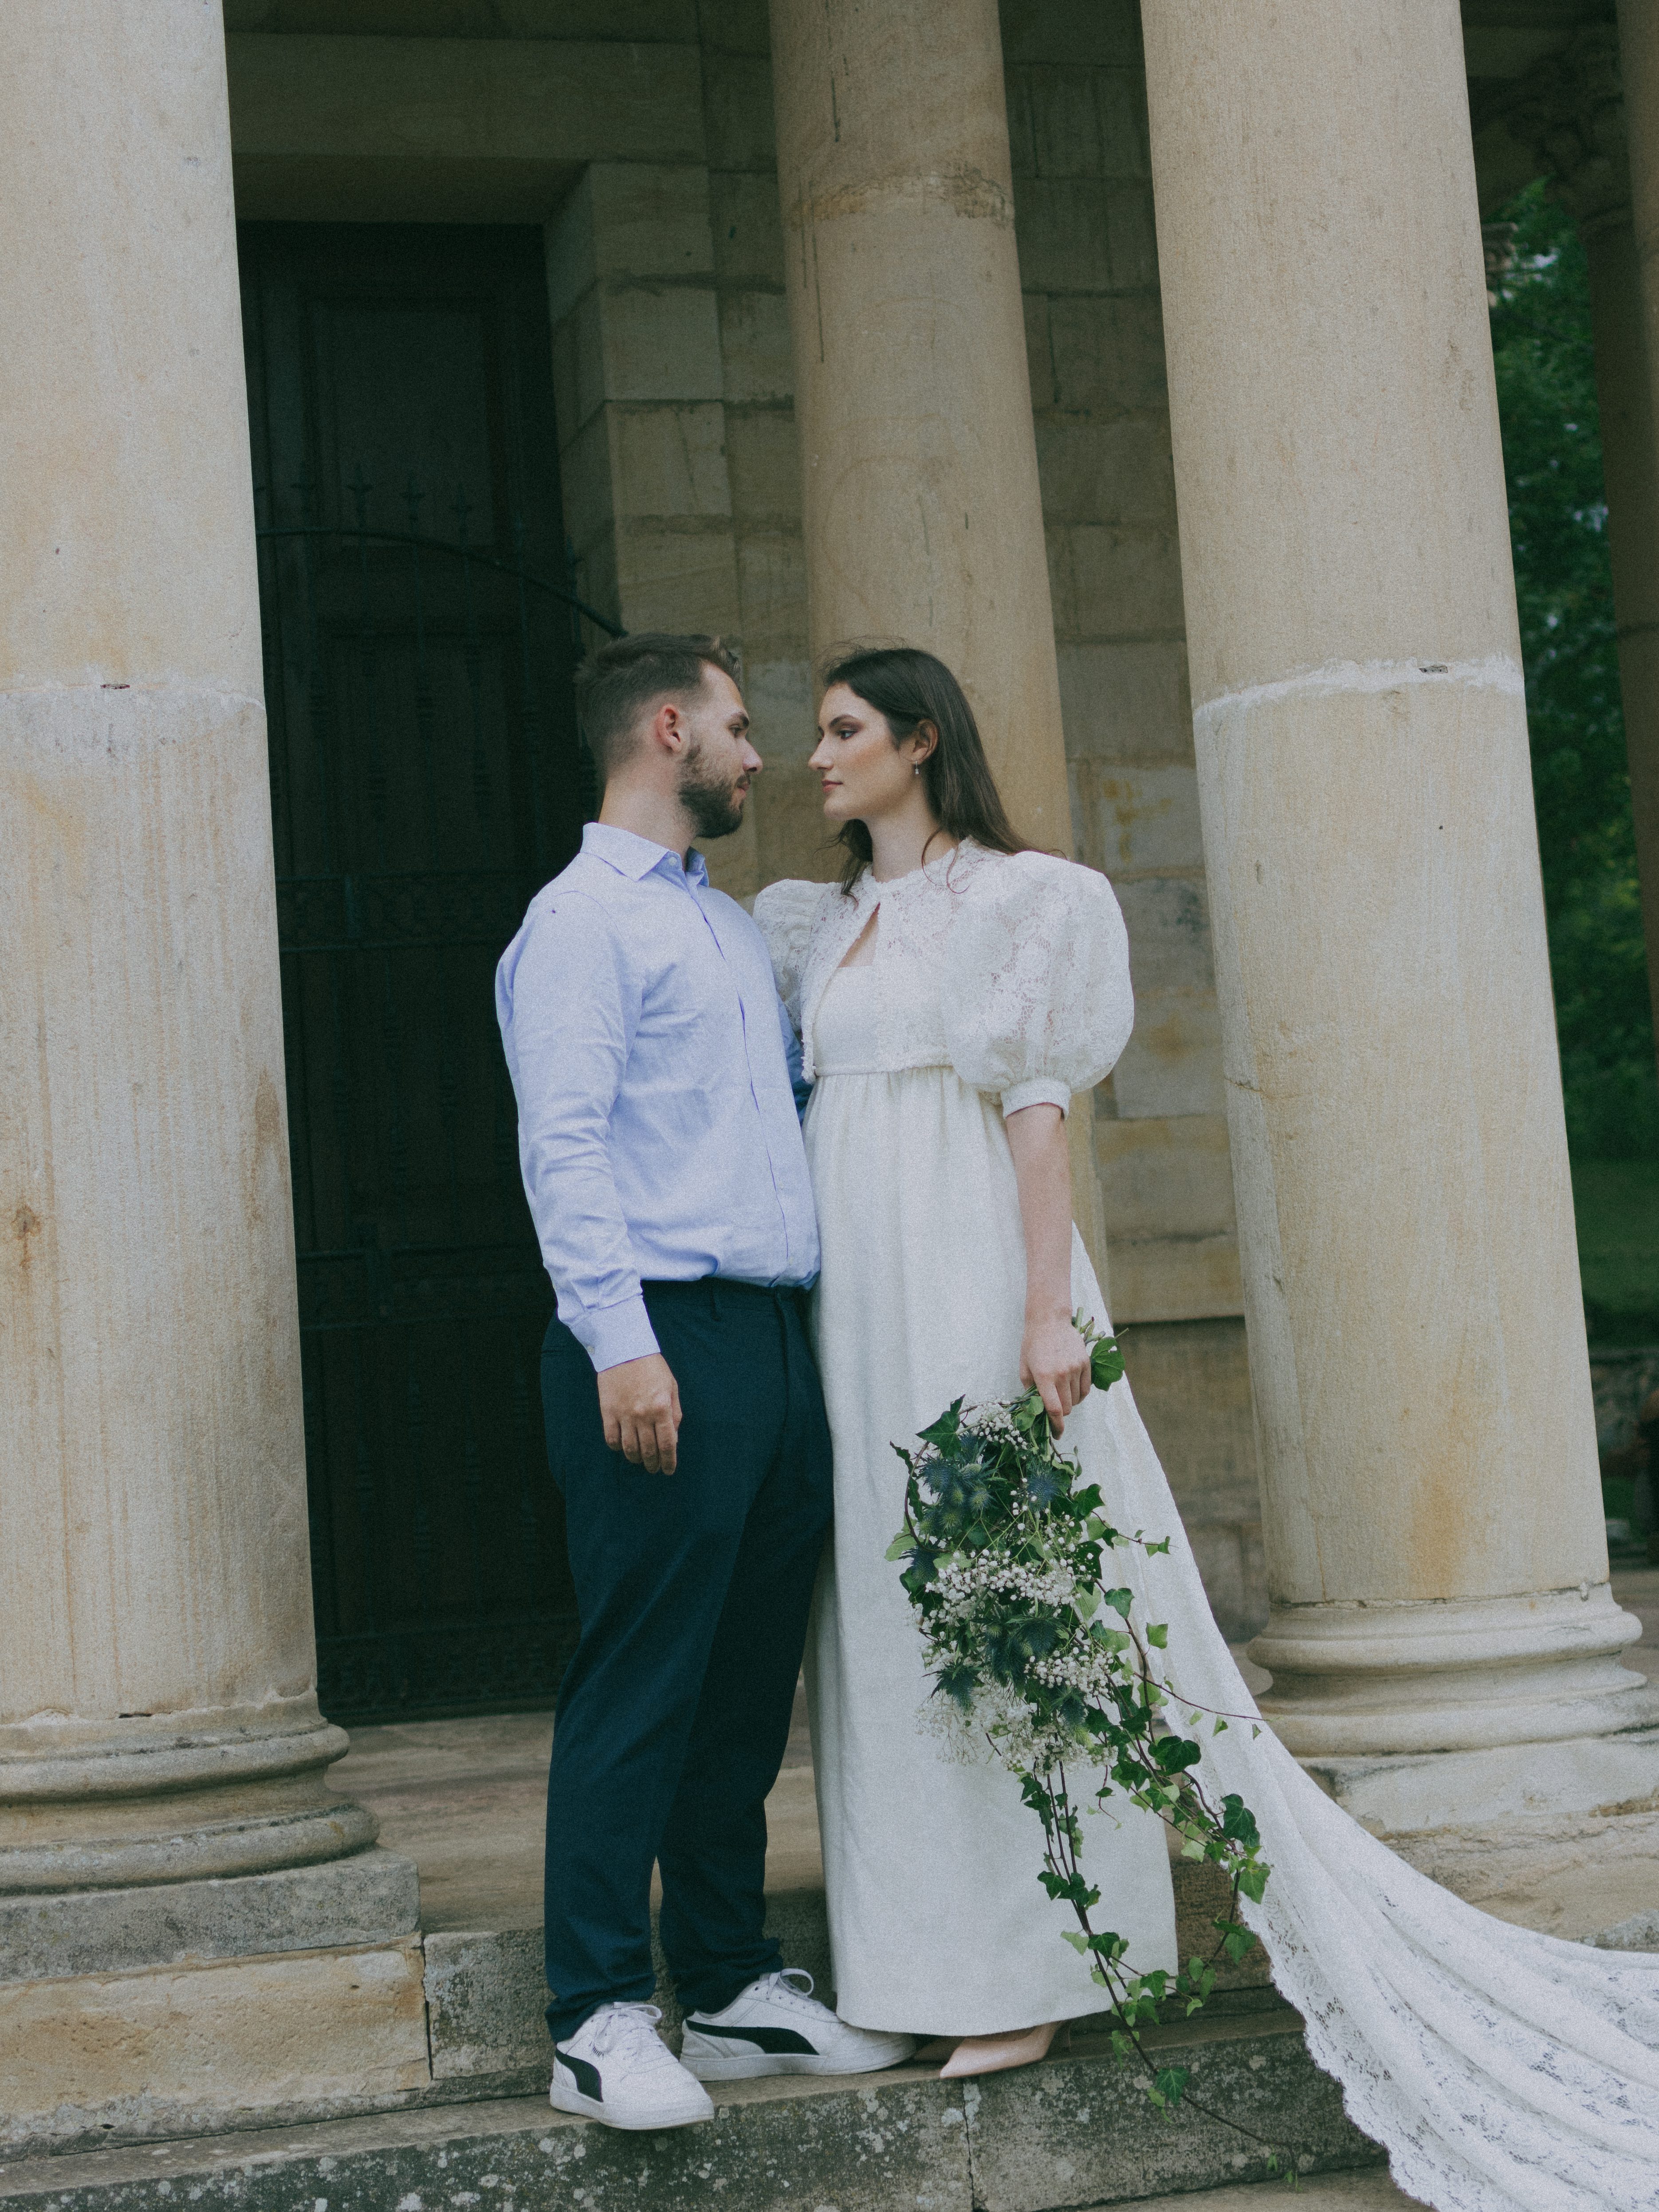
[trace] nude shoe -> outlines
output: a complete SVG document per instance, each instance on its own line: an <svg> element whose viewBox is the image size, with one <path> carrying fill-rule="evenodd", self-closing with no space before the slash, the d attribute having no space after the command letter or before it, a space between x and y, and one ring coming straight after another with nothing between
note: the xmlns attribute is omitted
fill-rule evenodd
<svg viewBox="0 0 1659 2212"><path fill-rule="evenodd" d="M939 2079L962 2078L1018 2068L1039 2061L1047 2055L1060 2024L1050 2022L1009 2034L963 2038L941 2069Z"/></svg>

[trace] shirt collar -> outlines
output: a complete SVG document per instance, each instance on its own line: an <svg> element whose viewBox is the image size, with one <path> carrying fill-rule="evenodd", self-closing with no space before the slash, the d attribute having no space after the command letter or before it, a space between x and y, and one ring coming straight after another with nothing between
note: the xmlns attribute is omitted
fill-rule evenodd
<svg viewBox="0 0 1659 2212"><path fill-rule="evenodd" d="M680 854L616 825L589 821L583 830L582 848L631 880L639 881L655 870L669 877L681 876L695 888L705 887L708 881L707 865L701 851L692 848L688 865L683 866Z"/></svg>

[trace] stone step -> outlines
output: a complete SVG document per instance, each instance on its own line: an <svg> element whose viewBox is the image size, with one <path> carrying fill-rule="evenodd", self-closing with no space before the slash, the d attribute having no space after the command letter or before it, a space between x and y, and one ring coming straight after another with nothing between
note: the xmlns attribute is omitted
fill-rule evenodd
<svg viewBox="0 0 1659 2212"><path fill-rule="evenodd" d="M549 2064L541 1929L430 1931L424 1938L425 1986L434 2081L456 2084L468 2079L498 2094L532 2086L532 2077ZM768 1926L790 1966L807 1969L827 1999L833 1990L825 1899L822 1889L802 1889L769 1895ZM1173 1866L1178 1946L1182 1958L1212 1954L1217 1940L1212 1922L1227 1911L1228 1886L1217 1869L1179 1861ZM1240 1966L1218 1965L1216 1992L1206 2010L1214 2018L1278 2004L1259 1946ZM672 2040L681 2019L672 1984L659 1948L657 2001Z"/></svg>
<svg viewBox="0 0 1659 2212"><path fill-rule="evenodd" d="M1165 2118L1148 2103L1139 2079L1102 2039L1077 2038L1069 2051L1030 2068L967 2082L943 2082L931 2069L901 2068L875 2077L740 2082L717 2091L714 2125L630 2136L550 2112L544 2095L417 2106L356 2118L0 2163L0 2204L45 2212L447 2212L452 2205L500 2212L703 2212L713 2196L727 2212L1054 2212L1054 2208L1123 2203L1267 2178L1264 2147L1189 2108ZM1308 2058L1296 2013L1279 2007L1152 2033L1158 2062L1190 2067L1192 2095L1270 2140L1302 2175L1374 2165L1380 2154L1344 2116L1339 2087Z"/></svg>
<svg viewBox="0 0 1659 2212"><path fill-rule="evenodd" d="M95 1900L123 1939L113 1970L15 1980L0 1988L0 2158L19 2159L367 2116L378 2112L543 2094L550 2064L540 1927L531 1925L433 1929L387 1943L217 1958L192 1927L157 1915L149 1893L123 1893L137 1908L124 1920L122 1894ZM796 1888L769 1896L769 1923L788 1964L808 1969L826 1996L833 1995L823 1892ZM1225 1906L1226 1891L1212 1869L1185 1864L1175 1869L1182 1955L1213 1946L1210 1920ZM1260 1953L1225 1972L1205 2015L1216 2020L1278 2005ZM659 1950L658 1998L673 2044L679 2010Z"/></svg>

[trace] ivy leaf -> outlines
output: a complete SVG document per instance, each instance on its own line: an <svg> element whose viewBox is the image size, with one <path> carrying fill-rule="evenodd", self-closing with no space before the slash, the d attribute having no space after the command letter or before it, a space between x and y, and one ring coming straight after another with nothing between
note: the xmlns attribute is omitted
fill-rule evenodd
<svg viewBox="0 0 1659 2212"><path fill-rule="evenodd" d="M1152 1754L1163 1773L1172 1775L1184 1771L1199 1764L1202 1757L1201 1747L1189 1740L1170 1734L1158 1740Z"/></svg>
<svg viewBox="0 0 1659 2212"><path fill-rule="evenodd" d="M1090 1360L1092 1381L1095 1386L1103 1390L1109 1389L1124 1374L1124 1362L1116 1340L1107 1337L1096 1341L1091 1347Z"/></svg>
<svg viewBox="0 0 1659 2212"><path fill-rule="evenodd" d="M1103 1601L1127 1620L1130 1613L1133 1603L1133 1593L1126 1588L1103 1591Z"/></svg>
<svg viewBox="0 0 1659 2212"><path fill-rule="evenodd" d="M1230 1792L1223 1797L1222 1833L1226 1838L1252 1848L1259 1846L1261 1839L1255 1820L1240 1796Z"/></svg>
<svg viewBox="0 0 1659 2212"><path fill-rule="evenodd" d="M1164 2068L1158 2071L1148 2094L1162 2107L1171 2110L1179 2104L1190 2079L1190 2069L1180 2068Z"/></svg>
<svg viewBox="0 0 1659 2212"><path fill-rule="evenodd" d="M1167 1648L1168 1636L1168 1624L1153 1624L1148 1626L1146 1632L1146 1640L1149 1644L1160 1650Z"/></svg>
<svg viewBox="0 0 1659 2212"><path fill-rule="evenodd" d="M960 1419L963 1399L959 1397L932 1424L918 1432L922 1440L942 1449L955 1442L960 1432L961 1422Z"/></svg>
<svg viewBox="0 0 1659 2212"><path fill-rule="evenodd" d="M901 1531L884 1553L884 1557L889 1563L909 1558L914 1547L914 1540L908 1529Z"/></svg>
<svg viewBox="0 0 1659 2212"><path fill-rule="evenodd" d="M1148 1556L1166 1555L1170 1553L1171 1540L1168 1536L1155 1542L1148 1542L1144 1546Z"/></svg>

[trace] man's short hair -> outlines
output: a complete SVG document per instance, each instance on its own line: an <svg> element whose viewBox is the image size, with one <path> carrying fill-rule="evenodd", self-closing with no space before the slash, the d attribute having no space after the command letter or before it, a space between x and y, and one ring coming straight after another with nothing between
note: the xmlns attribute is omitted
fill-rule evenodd
<svg viewBox="0 0 1659 2212"><path fill-rule="evenodd" d="M717 635L638 633L609 641L580 667L575 679L577 704L584 736L596 760L601 785L615 774L637 748L642 725L664 699L689 699L703 687L708 668L719 669L735 683L740 682L739 662Z"/></svg>

